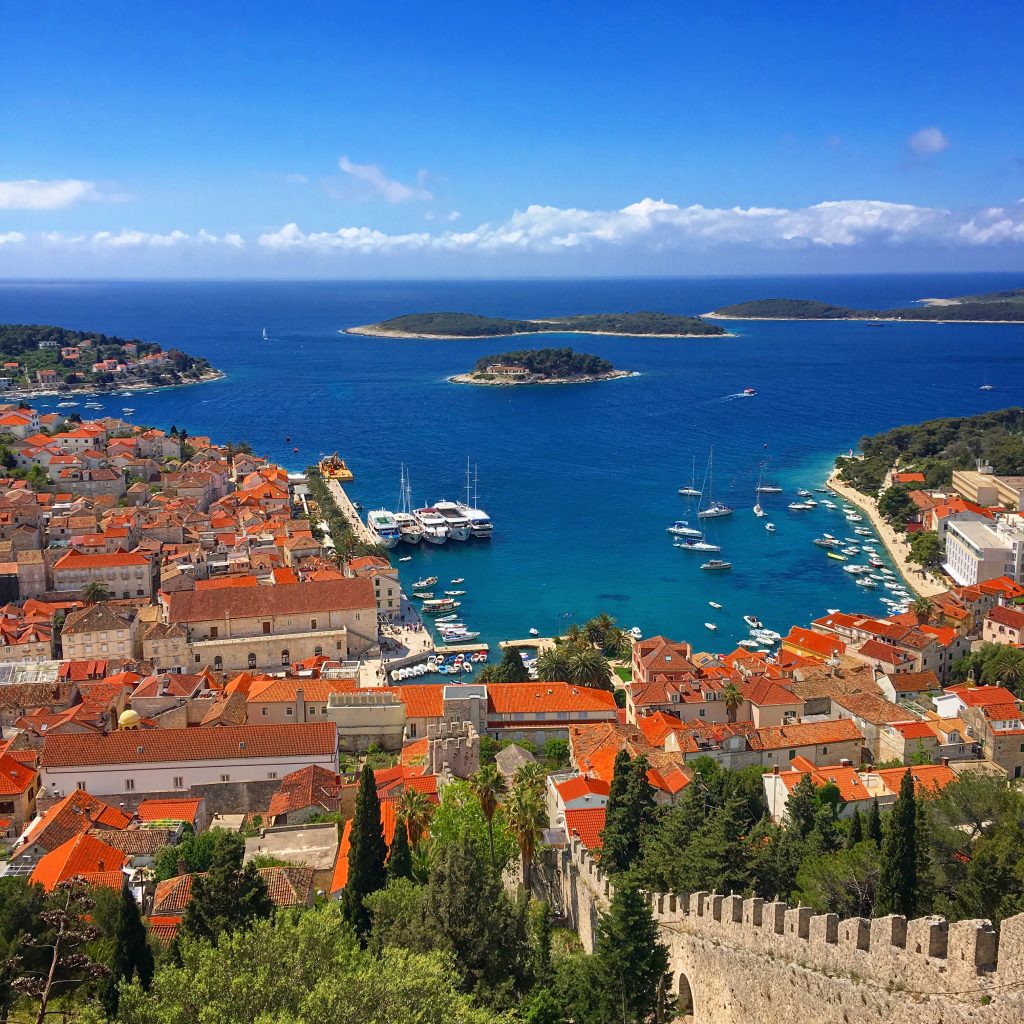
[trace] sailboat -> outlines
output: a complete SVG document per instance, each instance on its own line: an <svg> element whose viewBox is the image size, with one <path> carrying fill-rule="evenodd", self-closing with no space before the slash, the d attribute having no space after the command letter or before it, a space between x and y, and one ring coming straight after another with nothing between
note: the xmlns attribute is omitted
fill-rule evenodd
<svg viewBox="0 0 1024 1024"><path fill-rule="evenodd" d="M424 531L418 520L412 513L411 484L403 462L400 472L400 494L399 511L393 516L399 528L401 541L411 544L418 544L423 537Z"/></svg>
<svg viewBox="0 0 1024 1024"><path fill-rule="evenodd" d="M990 391L994 390L994 386L986 381L990 380L989 379L989 371L988 366L986 366L985 381L987 382L980 386L979 390L984 391Z"/></svg>
<svg viewBox="0 0 1024 1024"><path fill-rule="evenodd" d="M691 480L689 487L679 487L678 492L681 496L701 497L701 490L695 487L695 455L692 462Z"/></svg>
<svg viewBox="0 0 1024 1024"><path fill-rule="evenodd" d="M760 504L759 499L764 469L764 465L762 462L761 470L759 474L758 483L755 492L755 503L753 507L753 511L756 517L761 518L767 514Z"/></svg>
<svg viewBox="0 0 1024 1024"><path fill-rule="evenodd" d="M268 336L267 331L265 327L263 327L262 332L262 340L264 341L268 341L270 340Z"/></svg>
<svg viewBox="0 0 1024 1024"><path fill-rule="evenodd" d="M700 519L715 518L731 515L733 511L730 507L713 499L712 497L707 505L698 511L696 516ZM713 493L713 449L710 450L706 476L709 496Z"/></svg>

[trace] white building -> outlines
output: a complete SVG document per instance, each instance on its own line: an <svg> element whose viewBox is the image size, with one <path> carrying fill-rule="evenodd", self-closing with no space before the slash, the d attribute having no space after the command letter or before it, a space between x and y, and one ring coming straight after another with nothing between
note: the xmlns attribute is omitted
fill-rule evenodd
<svg viewBox="0 0 1024 1024"><path fill-rule="evenodd" d="M40 759L40 778L48 793L59 796L80 789L101 797L126 793L155 793L175 790L188 791L193 785L237 783L279 779L292 772L315 764L334 773L338 771L336 726L331 722L309 724L224 726L212 728L152 729L123 729L108 733L54 734L46 737Z"/></svg>
<svg viewBox="0 0 1024 1024"><path fill-rule="evenodd" d="M1024 531L1019 516L1014 521L995 524L965 521L948 523L946 535L946 557L945 570L959 585L970 586L1004 576L1020 583L1024 576Z"/></svg>

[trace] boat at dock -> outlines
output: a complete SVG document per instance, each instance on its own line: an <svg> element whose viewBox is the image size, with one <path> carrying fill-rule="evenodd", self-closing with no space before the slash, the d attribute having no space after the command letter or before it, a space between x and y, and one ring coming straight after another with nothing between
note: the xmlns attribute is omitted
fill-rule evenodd
<svg viewBox="0 0 1024 1024"><path fill-rule="evenodd" d="M462 542L468 540L472 533L472 525L470 519L459 508L456 502L445 500L434 503L432 507L435 512L440 515L448 531L448 535L450 539Z"/></svg>
<svg viewBox="0 0 1024 1024"><path fill-rule="evenodd" d="M318 465L321 475L328 480L336 480L340 482L351 482L355 476L347 466L344 459L340 458L336 451L333 455L322 458Z"/></svg>
<svg viewBox="0 0 1024 1024"><path fill-rule="evenodd" d="M763 623L756 616L748 615L744 615L743 618L744 622L752 629L759 629L763 628Z"/></svg>
<svg viewBox="0 0 1024 1024"><path fill-rule="evenodd" d="M839 546L840 542L836 538L825 535L821 537L813 539L812 542L815 545L826 548L835 548Z"/></svg>
<svg viewBox="0 0 1024 1024"><path fill-rule="evenodd" d="M400 528L393 513L384 509L379 509L367 513L367 525L381 545L389 549L394 548L399 542L401 538Z"/></svg>
<svg viewBox="0 0 1024 1024"><path fill-rule="evenodd" d="M422 538L431 544L440 545L447 541L449 533L445 518L433 507L426 507L414 510L412 514L415 518L422 531Z"/></svg>
<svg viewBox="0 0 1024 1024"><path fill-rule="evenodd" d="M466 502L455 502L457 510L469 520L471 534L474 538L488 540L493 536L493 523L486 511L479 507L478 490L478 468L474 467L472 497L470 487L470 463L467 457L466 476Z"/></svg>
<svg viewBox="0 0 1024 1024"><path fill-rule="evenodd" d="M423 539L423 530L418 521L412 512L411 503L411 485L403 462L400 472L400 492L399 511L395 513L394 518L399 529L401 542L417 545Z"/></svg>
<svg viewBox="0 0 1024 1024"><path fill-rule="evenodd" d="M423 614L436 615L456 610L462 603L450 598L437 598L425 600L422 608Z"/></svg>

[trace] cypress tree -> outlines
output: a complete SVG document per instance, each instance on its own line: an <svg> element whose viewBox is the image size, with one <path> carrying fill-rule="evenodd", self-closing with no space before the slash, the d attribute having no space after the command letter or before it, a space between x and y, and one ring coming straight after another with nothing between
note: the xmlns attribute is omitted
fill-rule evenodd
<svg viewBox="0 0 1024 1024"><path fill-rule="evenodd" d="M916 838L916 805L912 772L908 769L902 780L898 797L891 811L887 831L882 845L881 866L876 907L880 914L900 914L911 917L915 914L918 902L918 856Z"/></svg>
<svg viewBox="0 0 1024 1024"><path fill-rule="evenodd" d="M552 974L551 954L552 936L552 921L550 907L546 901L542 900L536 903L531 922L532 926L533 966L535 982L539 987L549 984Z"/></svg>
<svg viewBox="0 0 1024 1024"><path fill-rule="evenodd" d="M108 1017L116 1017L119 1005L119 983L137 977L142 988L148 991L154 972L154 959L148 943L146 929L142 921L135 898L128 886L123 885L113 932L114 947L110 966L111 972L104 983L101 993L101 1002Z"/></svg>
<svg viewBox="0 0 1024 1024"><path fill-rule="evenodd" d="M348 879L343 896L343 908L346 917L361 940L365 939L371 925L370 914L364 903L364 897L383 888L386 883L386 869L387 847L384 838L379 801L373 769L365 763L360 778L351 830L348 866Z"/></svg>
<svg viewBox="0 0 1024 1024"><path fill-rule="evenodd" d="M643 885L649 892L682 892L679 882L678 869L680 855L685 850L704 822L706 815L706 793L698 778L684 790L679 802L670 808L661 819L645 847L641 872Z"/></svg>
<svg viewBox="0 0 1024 1024"><path fill-rule="evenodd" d="M818 804L816 798L816 788L810 774L806 773L802 775L792 792L786 804L786 821L787 827L794 829L801 838L806 838L815 826Z"/></svg>
<svg viewBox="0 0 1024 1024"><path fill-rule="evenodd" d="M193 876L190 897L181 926L182 934L215 942L221 933L244 929L255 920L272 916L274 908L264 881L252 863L243 864L243 849L236 843L220 843L215 849L209 872Z"/></svg>
<svg viewBox="0 0 1024 1024"><path fill-rule="evenodd" d="M400 878L412 879L412 856L406 827L403 821L397 821L395 831L387 864L387 876L389 881Z"/></svg>
<svg viewBox="0 0 1024 1024"><path fill-rule="evenodd" d="M631 761L626 751L620 751L616 758L602 838L601 862L609 872L623 872L629 870L639 858L643 845L653 828L656 815L656 807L653 788L647 778L648 760L642 756Z"/></svg>
<svg viewBox="0 0 1024 1024"><path fill-rule="evenodd" d="M862 817L858 808L856 809L850 823L850 826L848 835L847 848L851 848L863 840L864 836Z"/></svg>
<svg viewBox="0 0 1024 1024"><path fill-rule="evenodd" d="M657 926L646 898L636 887L623 885L616 887L609 911L599 919L595 956L601 968L598 974L601 991L602 1019L610 1021L632 1022L649 1020L663 999L665 978L669 963L667 947L660 942ZM659 1019L671 1019L671 1013Z"/></svg>
<svg viewBox="0 0 1024 1024"><path fill-rule="evenodd" d="M751 888L753 868L744 838L752 826L742 797L735 796L731 798L703 824L679 859L679 891L698 891L705 889L721 892L744 892Z"/></svg>
<svg viewBox="0 0 1024 1024"><path fill-rule="evenodd" d="M879 849L882 847L883 836L879 806L876 797L872 802L872 806L868 816L867 833L867 837L872 840Z"/></svg>

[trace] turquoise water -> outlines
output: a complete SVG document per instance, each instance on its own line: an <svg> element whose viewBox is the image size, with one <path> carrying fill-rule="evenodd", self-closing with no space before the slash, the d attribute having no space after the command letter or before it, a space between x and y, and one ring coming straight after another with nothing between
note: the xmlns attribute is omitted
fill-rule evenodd
<svg viewBox="0 0 1024 1024"><path fill-rule="evenodd" d="M407 464L417 503L462 495L467 455L479 469L479 500L496 522L494 541L395 550L414 557L399 567L406 583L423 575L466 578L463 619L491 642L608 610L623 624L725 650L747 633L741 616L751 612L780 633L833 607L879 612L878 591L866 593L810 540L821 532L854 536L840 513L786 511L796 487L821 484L834 458L869 432L937 416L978 413L1024 401L1024 326L971 324L735 323L735 338L656 340L571 335L497 341L394 341L340 334L342 328L412 311L457 309L512 317L646 309L698 314L729 302L775 294L872 307L906 304L922 296L951 295L1018 286L1019 277L975 275L677 280L334 283L232 282L0 283L0 322L53 323L158 341L207 357L229 376L215 383L103 401L108 412L132 405L136 420L249 443L294 470L339 449L357 474L350 493L367 508L397 505L400 463ZM603 356L640 376L592 385L494 389L450 385L445 378L506 347L562 343ZM689 480L693 455L701 476L710 446L714 446L716 495L737 510L710 528L735 568L728 574L702 573L703 556L674 549L665 528L686 511L676 489ZM751 511L760 463L769 457L767 475L787 489L763 500L778 533L769 536ZM746 386L759 392L753 399L731 398ZM720 627L714 640L702 625L709 619ZM980 392L986 371L996 390Z"/></svg>

